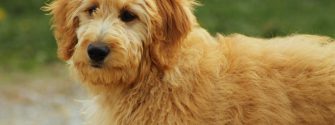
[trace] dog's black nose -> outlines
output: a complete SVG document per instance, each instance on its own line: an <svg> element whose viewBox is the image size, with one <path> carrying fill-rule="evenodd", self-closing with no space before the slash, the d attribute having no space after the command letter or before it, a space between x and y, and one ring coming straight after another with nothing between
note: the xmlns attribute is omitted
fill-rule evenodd
<svg viewBox="0 0 335 125"><path fill-rule="evenodd" d="M107 44L99 42L95 42L97 43L93 43L89 44L88 48L87 49L88 54L90 59L95 63L99 63L103 62L105 58L106 58L109 53L110 50L109 49L107 45Z"/></svg>

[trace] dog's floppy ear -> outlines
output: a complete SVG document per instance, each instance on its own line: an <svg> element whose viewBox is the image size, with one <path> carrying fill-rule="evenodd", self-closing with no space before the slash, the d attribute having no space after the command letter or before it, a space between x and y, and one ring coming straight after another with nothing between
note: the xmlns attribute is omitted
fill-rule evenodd
<svg viewBox="0 0 335 125"><path fill-rule="evenodd" d="M175 63L176 59L176 53L180 47L180 43L187 35L191 29L191 20L188 14L190 14L190 8L186 6L185 2L188 0L156 0L156 2L159 13L160 18L156 27L157 27L153 36L155 36L154 41L153 39L153 44L150 49L151 57L153 61L161 70L165 70Z"/></svg>
<svg viewBox="0 0 335 125"><path fill-rule="evenodd" d="M78 27L79 23L79 22L78 18L74 16L74 13L79 5L80 1L81 0L55 0L50 4L42 8L45 11L49 11L52 16L52 21L53 25L52 26L54 30L54 34L56 39L58 48L57 53L58 53L58 57L63 60L67 60L70 59L73 53L74 49L74 47L77 43L78 42L76 34L76 28Z"/></svg>

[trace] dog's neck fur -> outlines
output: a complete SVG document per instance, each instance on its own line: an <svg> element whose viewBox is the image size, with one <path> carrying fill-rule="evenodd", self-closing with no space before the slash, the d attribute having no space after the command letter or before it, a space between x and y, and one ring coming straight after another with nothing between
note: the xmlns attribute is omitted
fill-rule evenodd
<svg viewBox="0 0 335 125"><path fill-rule="evenodd" d="M213 78L217 78L218 73L220 69L216 68L220 66L215 66L210 62L215 60L208 60L206 56L223 55L218 53L216 43L205 43L201 42L209 39L213 39L208 32L199 27L195 27L189 34L182 44L178 58L179 61L185 63L177 63L172 68L164 72L164 77L158 77L162 75L151 62L143 63L139 70L140 77L134 81L134 83L126 87L124 86L119 86L107 87L107 91L101 91L106 86L96 89L100 92L94 92L96 97L93 102L96 107L92 107L92 104L89 104L86 113L94 113L91 115L87 115L96 124L103 125L113 123L119 125L138 124L136 125L147 124L173 124L177 123L194 124L207 124L204 116L199 116L199 114L205 114L207 113L202 111L209 111L208 102L211 101L209 97L213 97L213 93L215 88ZM205 78L201 77L205 74L212 74L212 78ZM195 52L189 53L190 48ZM204 46L209 47L205 50ZM202 37L198 35L202 33ZM199 66L207 66L205 68ZM208 69L206 70L199 70L201 69ZM190 118L188 119L181 119L183 118Z"/></svg>

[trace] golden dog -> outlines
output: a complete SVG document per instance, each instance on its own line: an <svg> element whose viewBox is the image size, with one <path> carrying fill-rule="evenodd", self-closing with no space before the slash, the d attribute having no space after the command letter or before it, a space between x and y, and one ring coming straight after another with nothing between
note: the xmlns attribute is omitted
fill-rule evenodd
<svg viewBox="0 0 335 125"><path fill-rule="evenodd" d="M87 124L96 125L251 125L335 125L335 46L330 38L326 37L307 35L294 35L282 38L266 39L253 38L237 34L233 35L212 37L208 32L199 26L192 11L196 2L192 0L55 0L44 8L53 15L53 26L58 46L58 54L60 58L68 62L73 72L91 92L94 98L86 104L85 116L87 117Z"/></svg>

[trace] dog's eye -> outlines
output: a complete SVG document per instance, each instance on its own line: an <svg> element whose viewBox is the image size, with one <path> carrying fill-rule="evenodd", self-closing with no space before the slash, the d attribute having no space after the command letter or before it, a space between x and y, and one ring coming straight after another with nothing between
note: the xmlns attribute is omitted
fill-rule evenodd
<svg viewBox="0 0 335 125"><path fill-rule="evenodd" d="M138 17L136 15L129 11L125 10L123 11L122 11L119 17L123 22L130 22L136 19Z"/></svg>
<svg viewBox="0 0 335 125"><path fill-rule="evenodd" d="M87 13L91 16L96 12L98 6L96 5L94 5L92 6L87 9Z"/></svg>

